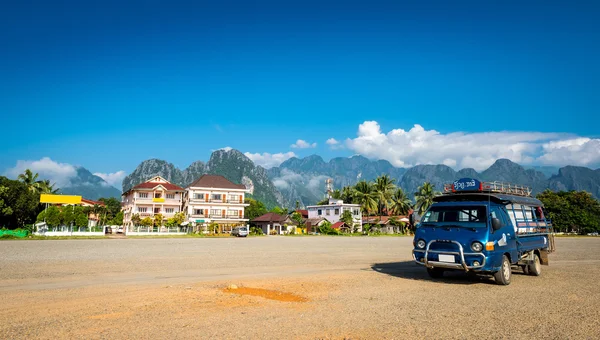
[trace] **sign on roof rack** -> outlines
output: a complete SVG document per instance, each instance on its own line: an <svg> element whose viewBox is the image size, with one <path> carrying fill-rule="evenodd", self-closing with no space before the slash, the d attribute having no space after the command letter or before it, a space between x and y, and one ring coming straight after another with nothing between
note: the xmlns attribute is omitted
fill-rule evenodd
<svg viewBox="0 0 600 340"><path fill-rule="evenodd" d="M481 182L475 179L469 178L463 178L444 185L444 193L447 194L467 192L483 192L507 194L521 196L530 197L532 192L531 188L525 186L495 181L493 182Z"/></svg>

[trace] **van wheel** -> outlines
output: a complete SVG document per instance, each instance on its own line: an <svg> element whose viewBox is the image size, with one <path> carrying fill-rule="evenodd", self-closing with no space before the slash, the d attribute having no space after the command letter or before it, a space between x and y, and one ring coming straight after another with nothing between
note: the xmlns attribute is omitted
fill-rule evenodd
<svg viewBox="0 0 600 340"><path fill-rule="evenodd" d="M531 274L530 273L529 270L529 266L527 265L523 265L522 267L521 265L524 274L527 275Z"/></svg>
<svg viewBox="0 0 600 340"><path fill-rule="evenodd" d="M431 278L435 278L435 279L443 277L444 269L438 268L427 268L427 272Z"/></svg>
<svg viewBox="0 0 600 340"><path fill-rule="evenodd" d="M534 255L534 259L531 263L527 265L529 275L536 276L540 276L541 272L541 264L540 259L537 253L535 254Z"/></svg>
<svg viewBox="0 0 600 340"><path fill-rule="evenodd" d="M509 285L511 281L512 272L511 269L511 264L507 256L503 254L502 264L500 269L498 272L494 273L495 282L500 285Z"/></svg>

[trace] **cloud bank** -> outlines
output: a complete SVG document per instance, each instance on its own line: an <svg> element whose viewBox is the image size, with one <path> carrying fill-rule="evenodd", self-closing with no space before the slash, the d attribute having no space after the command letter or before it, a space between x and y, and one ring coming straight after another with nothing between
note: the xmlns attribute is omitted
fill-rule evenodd
<svg viewBox="0 0 600 340"><path fill-rule="evenodd" d="M68 187L71 183L71 179L77 175L76 167L70 164L56 162L48 157L44 157L39 160L18 160L15 167L7 169L5 172L6 177L17 179L18 175L23 173L26 169L30 169L34 174L37 173L39 174L38 180L43 180L48 179L52 183L59 187Z"/></svg>
<svg viewBox="0 0 600 340"><path fill-rule="evenodd" d="M574 136L569 134L532 132L511 132L507 131L475 133L458 132L443 134L435 130L426 130L420 125L415 125L409 130L393 129L385 133L377 121L366 121L359 125L356 137L346 139L345 144L350 150L369 158L386 160L398 167L409 167L420 164L444 164L457 168L473 168L479 171L488 168L496 159L507 158L517 163L527 165L551 165L555 166L572 165L591 166L600 164L600 139L593 139Z"/></svg>
<svg viewBox="0 0 600 340"><path fill-rule="evenodd" d="M110 185L114 187L119 188L122 186L122 182L123 180L127 175L126 171L121 170L113 173L95 173L93 174L101 178L105 181Z"/></svg>

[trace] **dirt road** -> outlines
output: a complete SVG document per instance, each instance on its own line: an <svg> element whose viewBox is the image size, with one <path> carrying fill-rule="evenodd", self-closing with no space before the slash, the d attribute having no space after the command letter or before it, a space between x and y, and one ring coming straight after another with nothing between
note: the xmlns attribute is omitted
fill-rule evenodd
<svg viewBox="0 0 600 340"><path fill-rule="evenodd" d="M263 237L243 239L129 239L30 241L0 241L0 339L40 338L45 339L68 338L112 339L131 338L176 339L205 338L333 339L394 338L552 338L600 338L600 290L597 282L600 277L600 238L561 238L557 240L558 252L550 256L551 266L544 266L541 277L524 276L515 270L512 285L504 287L495 285L491 279L452 275L441 280L430 280L424 269L411 262L412 239L389 237ZM238 289L226 289L233 284Z"/></svg>

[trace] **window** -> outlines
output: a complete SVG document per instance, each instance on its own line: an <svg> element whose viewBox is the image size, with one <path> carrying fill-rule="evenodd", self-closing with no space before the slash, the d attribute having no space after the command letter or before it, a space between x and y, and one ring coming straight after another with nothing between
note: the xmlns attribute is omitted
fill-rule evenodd
<svg viewBox="0 0 600 340"><path fill-rule="evenodd" d="M194 193L194 197L195 199L199 199L203 200L205 197L204 198L204 193L199 193L201 194L196 193L195 195Z"/></svg>
<svg viewBox="0 0 600 340"><path fill-rule="evenodd" d="M339 215L339 208L335 208L334 213L334 215Z"/></svg>
<svg viewBox="0 0 600 340"><path fill-rule="evenodd" d="M217 209L211 209L210 211L210 215L212 216L219 215L219 217L222 213L221 210Z"/></svg>
<svg viewBox="0 0 600 340"><path fill-rule="evenodd" d="M160 198L162 197L162 193L158 192L155 192L154 194L154 198Z"/></svg>
<svg viewBox="0 0 600 340"><path fill-rule="evenodd" d="M326 209L326 215L330 215L330 209Z"/></svg>
<svg viewBox="0 0 600 340"><path fill-rule="evenodd" d="M237 210L228 210L228 216L238 216L238 214L239 214Z"/></svg>
<svg viewBox="0 0 600 340"><path fill-rule="evenodd" d="M148 198L148 193L138 193L138 198Z"/></svg>
<svg viewBox="0 0 600 340"><path fill-rule="evenodd" d="M239 201L239 195L229 195L229 201L235 202Z"/></svg>
<svg viewBox="0 0 600 340"><path fill-rule="evenodd" d="M213 200L222 200L222 195L220 194L213 194L212 197Z"/></svg>
<svg viewBox="0 0 600 340"><path fill-rule="evenodd" d="M146 213L147 211L147 207L138 207L138 212L141 213Z"/></svg>
<svg viewBox="0 0 600 340"><path fill-rule="evenodd" d="M432 206L425 214L422 220L423 223L450 222L478 222L482 224L486 222L486 206Z"/></svg>
<svg viewBox="0 0 600 340"><path fill-rule="evenodd" d="M358 216L360 215L360 209L354 209L353 211L353 215Z"/></svg>
<svg viewBox="0 0 600 340"><path fill-rule="evenodd" d="M320 209L318 209L317 212L320 217L322 214L322 210Z"/></svg>
<svg viewBox="0 0 600 340"><path fill-rule="evenodd" d="M174 208L166 208L165 211L166 213L170 213L169 214L174 212Z"/></svg>
<svg viewBox="0 0 600 340"><path fill-rule="evenodd" d="M166 198L169 199L175 199L175 194L166 194Z"/></svg>
<svg viewBox="0 0 600 340"><path fill-rule="evenodd" d="M204 213L203 209L194 209L194 215L204 215Z"/></svg>
<svg viewBox="0 0 600 340"><path fill-rule="evenodd" d="M156 214L160 213L161 209L160 211L160 208L154 208L154 214Z"/></svg>

